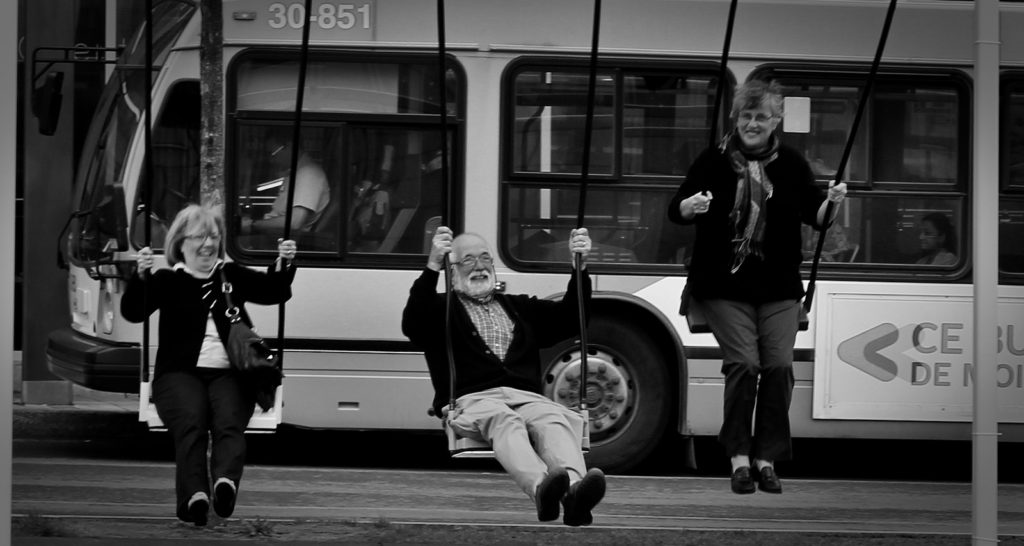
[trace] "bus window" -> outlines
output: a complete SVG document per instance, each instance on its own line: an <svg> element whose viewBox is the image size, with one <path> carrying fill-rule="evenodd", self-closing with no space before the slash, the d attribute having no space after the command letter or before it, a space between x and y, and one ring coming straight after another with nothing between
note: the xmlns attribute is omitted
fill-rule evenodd
<svg viewBox="0 0 1024 546"><path fill-rule="evenodd" d="M344 125L331 127L304 127L301 139L293 207L304 207L309 213L293 208L293 234L303 251L357 254L422 254L429 250L424 243L424 231L433 218L441 216L443 191L440 176L440 148L435 128L381 128ZM260 126L239 123L235 172L237 183L237 216L241 219L237 244L243 250L272 252L282 231L284 210L289 182L291 128L280 124ZM296 220L296 214L304 214L303 218Z"/></svg>
<svg viewBox="0 0 1024 546"><path fill-rule="evenodd" d="M1003 188L1018 191L1024 191L1024 81L1021 81L1021 76L1017 74L1016 79L1007 82L1004 86L1002 102L1004 112L1000 123L1003 135L1003 146L1002 162L1004 166L1003 173Z"/></svg>
<svg viewBox="0 0 1024 546"><path fill-rule="evenodd" d="M118 65L101 96L96 117L85 140L76 183L76 195L73 202L77 210L70 227L70 240L68 256L72 263L82 265L93 263L114 250L127 250L127 240L122 241L127 219L122 203L124 198L122 178L130 145L140 120L141 106L144 102L145 82L143 72Z"/></svg>
<svg viewBox="0 0 1024 546"><path fill-rule="evenodd" d="M532 69L519 72L514 78L514 108L513 169L518 172L543 173L580 173L587 99L588 75L585 71L564 69L558 71ZM597 77L589 172L593 174L611 174L613 166L612 152L616 127L612 118L614 103L614 76L609 73L598 73Z"/></svg>
<svg viewBox="0 0 1024 546"><path fill-rule="evenodd" d="M322 112L380 114L438 114L438 104L435 59L412 61L348 62L313 58L308 63L303 104L304 111L310 113ZM249 55L235 65L234 107L237 111L264 112L294 112L299 63L292 58L284 59L279 56L265 58ZM448 113L456 113L457 86L446 82ZM450 69L447 76L450 80L457 81L454 71Z"/></svg>
<svg viewBox="0 0 1024 546"><path fill-rule="evenodd" d="M904 186L939 185L949 187L963 185L959 165L960 147L967 144L960 140L959 98L956 89L924 86L909 86L879 85L873 97L874 114L872 118L874 125L872 132L873 179L880 182L895 182Z"/></svg>
<svg viewBox="0 0 1024 546"><path fill-rule="evenodd" d="M395 128L352 127L350 131L348 194L346 210L346 248L349 253L404 254L421 254L429 252L426 233L441 218L444 192L441 177L441 148L439 136L435 128ZM449 133L449 150L453 149L453 135Z"/></svg>
<svg viewBox="0 0 1024 546"><path fill-rule="evenodd" d="M200 94L199 83L195 81L176 82L169 92L151 135L153 154L152 164L153 182L147 183L145 171L140 175L140 186L149 188L150 194L151 247L162 250L166 231L177 212L189 203L199 203L200 107ZM132 224L132 241L138 247L144 246L144 225L141 214L136 214ZM142 191L137 194L136 201L142 199Z"/></svg>
<svg viewBox="0 0 1024 546"><path fill-rule="evenodd" d="M693 230L669 224L666 215L667 205L694 157L707 146L717 73L713 67L668 71L663 67L602 67L598 72L590 173L596 176L589 181L585 224L595 242L590 261L606 264L685 264L692 249ZM510 260L534 267L568 260L563 243L576 222L579 194L580 161L586 108L587 74L577 66L554 66L547 59L541 67L527 59L507 72L505 88L511 99L506 102L506 178L502 206L503 247Z"/></svg>
<svg viewBox="0 0 1024 546"><path fill-rule="evenodd" d="M785 132L780 136L786 144L803 152L817 179L822 180L834 179L856 112L859 90L853 86L838 84L802 84L785 86L783 92L786 97L806 97L810 99L811 111L811 125L807 133ZM859 131L847 165L845 179L855 184L867 180L866 131ZM786 130L784 117L782 129Z"/></svg>
<svg viewBox="0 0 1024 546"><path fill-rule="evenodd" d="M139 127L145 102L146 76L143 70L145 50L140 30L138 35L128 43L102 93L93 122L83 144L73 200L76 213L70 226L67 254L70 262L79 265L90 265L114 250L127 250L128 216L125 211L123 178L129 146ZM157 67L165 61L172 45L197 8L192 3L166 2L154 7L153 61ZM141 243L141 230L135 241Z"/></svg>
<svg viewBox="0 0 1024 546"><path fill-rule="evenodd" d="M918 196L875 194L847 198L842 204L835 223L828 229L822 252L822 262L924 266L928 269L953 269L961 263L964 255L963 237L967 227L964 223L963 201L957 197L945 199L922 195ZM803 243L804 260L808 261L812 259L817 243L817 234L808 226L804 226Z"/></svg>
<svg viewBox="0 0 1024 546"><path fill-rule="evenodd" d="M357 264L375 262L388 256L411 264L428 251L426 232L438 223L449 188L440 178L440 144L437 122L439 101L434 57L382 56L374 61L360 55L358 62L349 62L337 54L323 54L309 63L291 227L301 252L311 257ZM234 136L229 150L227 186L229 222L236 228L235 247L243 253L272 253L283 230L286 197L289 184L292 123L298 62L275 53L246 53L234 65L229 106L236 114L229 118ZM444 86L446 110L451 116L449 138L450 158L457 157L459 74L450 68Z"/></svg>
<svg viewBox="0 0 1024 546"><path fill-rule="evenodd" d="M967 175L964 171L968 151L966 106L969 93L960 78L923 76L908 84L906 76L882 75L867 105L852 148L844 179L851 185L850 196L842 203L836 222L826 233L821 260L827 263L890 267L894 275L958 275L966 258L965 238L969 226L965 225ZM843 74L829 75L827 71L796 71L765 69L751 76L778 80L783 86L785 95L810 98L810 133L781 133L782 141L803 151L821 185L833 180L855 115L862 84ZM818 237L810 227L804 226L804 260L812 260Z"/></svg>
<svg viewBox="0 0 1024 546"><path fill-rule="evenodd" d="M712 108L710 103L715 93L711 77L650 74L623 74L624 111L623 116L623 175L685 175L690 164L707 145Z"/></svg>
<svg viewBox="0 0 1024 546"><path fill-rule="evenodd" d="M999 270L1003 273L1013 274L1019 281L1024 274L1024 246L1019 242L1024 240L1024 200L1018 197L1013 199L1004 198L1001 203L999 215L999 230L998 234L999 240Z"/></svg>
<svg viewBox="0 0 1024 546"><path fill-rule="evenodd" d="M327 176L333 164L341 159L340 150L336 150L340 130L304 125L298 144L295 177L290 176L292 164L292 126L282 124L263 126L246 124L240 124L237 132L235 176L238 190L237 213L240 228L237 242L242 249L274 250L283 232L289 190L293 179L295 180L290 236L298 241L302 250L330 250L337 245L337 233L319 229L321 220L330 215L331 196L337 194L337 177Z"/></svg>
<svg viewBox="0 0 1024 546"><path fill-rule="evenodd" d="M593 250L588 260L592 262L627 264L648 263L685 263L688 258L687 248L692 249L692 230L681 230L667 224L666 209L674 191L625 191L596 186L588 189L586 225L593 241ZM508 224L511 228L506 241L511 255L522 261L564 263L570 258L564 243L575 226L579 195L578 190L526 187L514 187L509 190L508 204L511 211ZM662 236L663 231L678 231L680 237L669 239ZM596 214L589 212L598 210L603 213ZM670 239L676 244L667 245Z"/></svg>
<svg viewBox="0 0 1024 546"><path fill-rule="evenodd" d="M1001 173L1002 177L999 218L999 270L1006 277L1010 277L1019 283L1024 276L1024 245L1019 244L1024 237L1024 75L1017 72L1005 76L1002 98L1002 114L1000 124L1002 136Z"/></svg>

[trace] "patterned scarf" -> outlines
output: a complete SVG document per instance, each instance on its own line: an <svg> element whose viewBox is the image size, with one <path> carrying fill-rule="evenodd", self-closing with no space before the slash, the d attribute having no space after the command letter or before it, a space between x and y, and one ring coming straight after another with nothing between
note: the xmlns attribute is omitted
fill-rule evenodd
<svg viewBox="0 0 1024 546"><path fill-rule="evenodd" d="M767 212L767 200L772 197L773 187L764 168L778 156L779 140L772 134L767 149L757 154L752 154L743 150L738 134L734 131L724 138L721 146L737 176L735 200L729 216L734 230L733 242L733 262L731 273L737 272L748 255L753 254L758 257L763 257L762 248Z"/></svg>

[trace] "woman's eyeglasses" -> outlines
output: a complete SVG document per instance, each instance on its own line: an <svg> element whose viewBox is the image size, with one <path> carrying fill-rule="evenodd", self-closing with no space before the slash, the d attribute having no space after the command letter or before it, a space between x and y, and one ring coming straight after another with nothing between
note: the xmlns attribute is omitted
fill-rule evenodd
<svg viewBox="0 0 1024 546"><path fill-rule="evenodd" d="M749 113L739 113L737 120L742 124L746 124L754 121L760 124L766 124L776 116L767 115L760 113L753 115Z"/></svg>
<svg viewBox="0 0 1024 546"><path fill-rule="evenodd" d="M198 234L186 235L185 238L191 241L200 243L204 243L208 240L214 243L219 243L221 236L218 234L205 233L207 234Z"/></svg>

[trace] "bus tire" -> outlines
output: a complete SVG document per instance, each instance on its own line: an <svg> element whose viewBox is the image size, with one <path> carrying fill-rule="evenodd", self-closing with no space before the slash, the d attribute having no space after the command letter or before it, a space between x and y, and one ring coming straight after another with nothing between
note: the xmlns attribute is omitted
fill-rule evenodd
<svg viewBox="0 0 1024 546"><path fill-rule="evenodd" d="M588 365L587 400L590 422L590 451L586 456L587 464L614 473L626 472L642 462L660 442L671 413L672 381L663 356L651 336L633 324L617 321L605 316L593 316L588 327ZM571 407L578 407L580 352L577 340L567 340L543 352L541 361L547 363L543 384L545 396Z"/></svg>

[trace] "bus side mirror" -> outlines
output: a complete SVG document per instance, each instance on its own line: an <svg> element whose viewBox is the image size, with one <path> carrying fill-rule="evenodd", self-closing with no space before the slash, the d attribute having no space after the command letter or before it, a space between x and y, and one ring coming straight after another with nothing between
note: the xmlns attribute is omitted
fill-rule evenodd
<svg viewBox="0 0 1024 546"><path fill-rule="evenodd" d="M42 85L34 89L32 107L33 115L38 119L38 129L41 134L51 136L55 133L59 119L63 99L62 88L64 77L64 72L48 72L45 77Z"/></svg>

